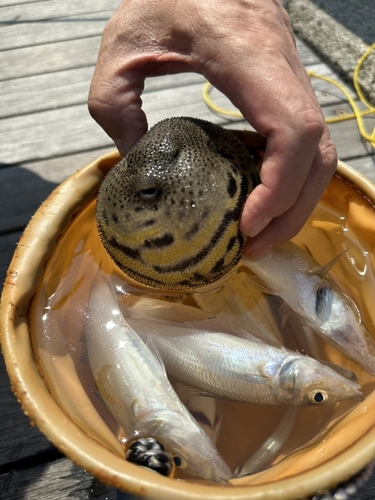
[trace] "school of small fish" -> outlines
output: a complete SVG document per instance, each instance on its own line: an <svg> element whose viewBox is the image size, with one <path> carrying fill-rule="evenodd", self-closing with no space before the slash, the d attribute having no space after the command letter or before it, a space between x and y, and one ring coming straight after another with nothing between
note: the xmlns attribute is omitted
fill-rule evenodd
<svg viewBox="0 0 375 500"><path fill-rule="evenodd" d="M259 179L254 157L232 133L211 123L191 118L173 118L158 123L138 142L124 159L107 174L98 193L97 210L97 226L103 245L116 264L133 279L154 289L197 293L207 285L221 284L240 262L254 273L253 285L265 293L278 295L314 331L370 374L375 375L375 343L362 321L357 307L339 288L328 273L335 260L321 267L307 251L291 242L275 246L262 258L254 260L241 257L246 238L240 233L238 225L244 201ZM163 443L172 455L179 457L189 473L210 481L225 483L233 475L211 441L181 402L170 383L169 378L193 388L197 395L257 404L298 406L330 404L345 400L359 401L363 399L354 374L348 370L300 354L263 338L222 319L196 317L190 321L153 318L136 310L122 301L115 281L99 271L91 289L85 327L90 365L101 396L113 415L129 436L151 436Z"/></svg>

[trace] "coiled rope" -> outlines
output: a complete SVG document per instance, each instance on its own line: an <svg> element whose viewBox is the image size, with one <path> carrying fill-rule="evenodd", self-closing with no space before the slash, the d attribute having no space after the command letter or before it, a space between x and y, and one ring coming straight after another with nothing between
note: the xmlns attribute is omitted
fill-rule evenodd
<svg viewBox="0 0 375 500"><path fill-rule="evenodd" d="M335 117L329 117L325 119L328 124L335 123L351 119L356 119L360 135L375 148L375 126L371 134L367 131L364 122L363 117L370 114L375 114L375 108L365 97L359 83L359 72L364 62L371 52L375 50L375 42L363 54L358 61L355 67L353 77L353 84L359 100L367 108L363 110L359 109L358 105L343 85L332 78L317 74L312 71L308 71L308 75L312 78L323 80L337 87L345 96L354 113L345 114ZM214 113L235 118L243 118L243 115L238 111L234 111L223 108L217 105L211 98L210 93L213 87L209 82L205 82L203 89L203 99L205 103Z"/></svg>

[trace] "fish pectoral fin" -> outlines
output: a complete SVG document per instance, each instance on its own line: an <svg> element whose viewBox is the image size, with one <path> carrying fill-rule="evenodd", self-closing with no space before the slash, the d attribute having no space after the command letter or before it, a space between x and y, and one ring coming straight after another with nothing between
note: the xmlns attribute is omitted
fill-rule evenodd
<svg viewBox="0 0 375 500"><path fill-rule="evenodd" d="M262 378L267 379L271 381L273 381L275 377L279 370L279 363L268 362L266 363L265 363L259 368L259 372L256 376L257 379Z"/></svg>
<svg viewBox="0 0 375 500"><path fill-rule="evenodd" d="M152 336L148 336L147 340L145 343L147 347L148 347L165 374L166 375L167 375L164 362L160 353L154 341L151 337Z"/></svg>
<svg viewBox="0 0 375 500"><path fill-rule="evenodd" d="M105 404L105 402L103 398L100 393L96 383L95 382L95 387L89 386L89 389L95 396L97 398L104 404Z"/></svg>
<svg viewBox="0 0 375 500"><path fill-rule="evenodd" d="M83 348L79 362L83 364L84 363L89 363L89 358L87 349L85 344L84 350Z"/></svg>
<svg viewBox="0 0 375 500"><path fill-rule="evenodd" d="M271 295L278 295L274 290L257 275L256 276L255 274L248 277L248 282L255 288L264 293Z"/></svg>
<svg viewBox="0 0 375 500"><path fill-rule="evenodd" d="M318 275L322 277L324 277L330 270L334 265L349 249L346 249L338 255L333 258L332 260L327 263L323 265L318 265L313 267L305 273L311 275Z"/></svg>
<svg viewBox="0 0 375 500"><path fill-rule="evenodd" d="M281 319L281 326L284 328L289 318L291 312L291 308L285 303L284 303L280 306L279 310L279 312Z"/></svg>
<svg viewBox="0 0 375 500"><path fill-rule="evenodd" d="M217 396L211 393L192 386L176 380L170 378L173 387L177 393L184 405L188 407L191 400L195 398L199 398L203 397L210 398L217 398Z"/></svg>

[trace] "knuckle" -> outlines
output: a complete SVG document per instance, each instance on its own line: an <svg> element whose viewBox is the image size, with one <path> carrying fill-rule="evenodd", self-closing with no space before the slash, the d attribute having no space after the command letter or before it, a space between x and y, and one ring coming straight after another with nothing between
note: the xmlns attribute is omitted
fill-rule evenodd
<svg viewBox="0 0 375 500"><path fill-rule="evenodd" d="M316 174L321 185L326 185L335 173L337 166L338 160L338 156L336 148L333 142L328 133L320 142L319 146L318 157L318 163L320 167L316 173Z"/></svg>
<svg viewBox="0 0 375 500"><path fill-rule="evenodd" d="M309 108L301 112L300 119L302 123L300 130L301 136L309 140L315 141L318 143L322 137L324 133L326 125L325 124L324 118L320 110L313 108Z"/></svg>
<svg viewBox="0 0 375 500"><path fill-rule="evenodd" d="M95 94L90 91L89 97L88 100L88 109L91 116L94 120L98 121L102 113L101 114L102 109L102 105L97 99L95 95Z"/></svg>
<svg viewBox="0 0 375 500"><path fill-rule="evenodd" d="M324 137L320 144L320 151L323 158L323 161L327 170L331 171L333 173L337 167L338 157L337 151L335 146L333 142L330 137Z"/></svg>

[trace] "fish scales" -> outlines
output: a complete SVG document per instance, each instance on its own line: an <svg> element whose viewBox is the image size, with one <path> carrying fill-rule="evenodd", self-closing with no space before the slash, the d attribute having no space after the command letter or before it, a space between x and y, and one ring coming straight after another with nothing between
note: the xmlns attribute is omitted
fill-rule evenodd
<svg viewBox="0 0 375 500"><path fill-rule="evenodd" d="M98 193L97 210L97 226L102 241L106 249L118 266L130 277L142 283L153 287L174 290L184 290L200 287L216 281L233 269L240 260L246 239L239 229L239 221L245 201L249 193L259 181L258 170L253 156L235 135L219 126L199 119L182 117L164 120L151 129L106 176Z"/></svg>
<svg viewBox="0 0 375 500"><path fill-rule="evenodd" d="M163 360L168 374L172 379L196 388L200 393L231 401L273 405L281 405L286 404L298 406L321 404L328 404L347 399L358 401L363 399L358 384L349 380L330 368L311 358L280 347L271 346L247 333L235 328L237 334L247 335L245 338L221 332L218 328L228 329L228 325L210 320L185 324L144 318L138 315L133 316L131 311L122 303L121 309L128 322L145 342L151 341Z"/></svg>
<svg viewBox="0 0 375 500"><path fill-rule="evenodd" d="M163 443L168 451L181 459L189 473L219 483L226 483L231 476L231 472L209 438L183 405L169 382L163 366L123 317L119 309L116 296L109 278L99 271L92 285L85 322L85 332L90 366L101 396L117 421L124 428L129 438L146 436L153 437Z"/></svg>

